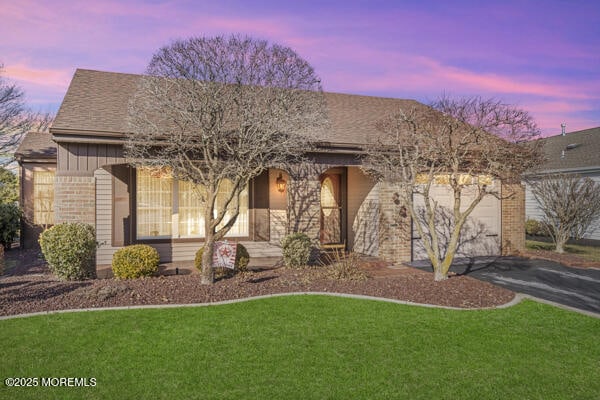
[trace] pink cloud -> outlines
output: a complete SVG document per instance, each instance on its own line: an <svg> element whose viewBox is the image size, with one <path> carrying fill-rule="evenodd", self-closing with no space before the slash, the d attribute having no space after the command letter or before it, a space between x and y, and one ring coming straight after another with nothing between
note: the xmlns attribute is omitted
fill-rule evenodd
<svg viewBox="0 0 600 400"><path fill-rule="evenodd" d="M32 85L43 86L62 89L66 89L71 79L73 73L73 69L57 69L37 68L21 63L18 64L6 65L4 69L7 76L17 81Z"/></svg>
<svg viewBox="0 0 600 400"><path fill-rule="evenodd" d="M600 86L600 82L593 82L566 84L539 82L534 78L523 76L509 76L493 73L482 73L446 65L425 56L375 51L358 46L350 51L344 50L331 56L340 58L340 65L345 65L352 60L359 60L364 64L367 59L373 69L384 66L385 71L377 75L366 76L360 72L355 73L348 70L336 72L330 81L335 87L344 85L351 90L388 90L406 91L411 90L428 91L435 95L445 90L483 94L503 95L512 94L549 97L563 99L579 99L584 100L597 98L597 90Z"/></svg>

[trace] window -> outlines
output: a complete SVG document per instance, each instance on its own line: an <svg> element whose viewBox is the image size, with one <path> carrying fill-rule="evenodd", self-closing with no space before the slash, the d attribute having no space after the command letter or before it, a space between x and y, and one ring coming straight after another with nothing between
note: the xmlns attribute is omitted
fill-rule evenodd
<svg viewBox="0 0 600 400"><path fill-rule="evenodd" d="M240 194L240 202L239 213L236 221L228 233L228 236L248 236L248 191L246 187ZM226 200L227 195L231 189L232 184L229 180L221 182L216 202L218 210L222 209ZM231 212L227 212L222 223L218 226L220 227L230 220L231 216Z"/></svg>
<svg viewBox="0 0 600 400"><path fill-rule="evenodd" d="M41 225L50 225L54 224L54 171L49 171L37 170L33 172L33 198L34 224Z"/></svg>
<svg viewBox="0 0 600 400"><path fill-rule="evenodd" d="M173 179L168 171L146 168L137 168L137 238L147 238L170 237L172 233L171 226L173 198Z"/></svg>
<svg viewBox="0 0 600 400"><path fill-rule="evenodd" d="M196 186L189 182L179 181L179 237L204 237L204 207L201 201L201 198L204 194L201 187Z"/></svg>
<svg viewBox="0 0 600 400"><path fill-rule="evenodd" d="M174 180L167 171L147 168L139 168L137 172L137 239L177 237L184 238L199 238L204 237L204 220L203 188L190 182ZM228 233L228 237L248 236L249 231L248 210L248 192L247 188L240 194L240 210L236 221ZM224 207L226 196L231 187L231 181L224 181L219 188L216 203L217 209ZM230 219L231 215L228 211L225 216L224 220L220 227Z"/></svg>

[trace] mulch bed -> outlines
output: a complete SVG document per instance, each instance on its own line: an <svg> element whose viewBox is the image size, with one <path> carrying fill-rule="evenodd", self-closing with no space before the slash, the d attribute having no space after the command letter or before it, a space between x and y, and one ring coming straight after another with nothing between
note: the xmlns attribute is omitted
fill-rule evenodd
<svg viewBox="0 0 600 400"><path fill-rule="evenodd" d="M220 280L212 285L201 285L199 274L160 276L142 279L126 280L105 279L71 282L58 281L49 271L43 261L25 252L8 255L17 262L0 279L0 315L12 315L24 313L70 309L141 305L206 303L271 294L293 292L306 292L343 293L373 296L419 303L465 308L493 307L507 303L514 298L514 292L464 276L452 276L444 282L435 282L431 273L407 267L390 268L383 263L368 263L363 266L369 278L356 281L331 279L327 276L325 267L317 267L297 269L283 268L251 272Z"/></svg>

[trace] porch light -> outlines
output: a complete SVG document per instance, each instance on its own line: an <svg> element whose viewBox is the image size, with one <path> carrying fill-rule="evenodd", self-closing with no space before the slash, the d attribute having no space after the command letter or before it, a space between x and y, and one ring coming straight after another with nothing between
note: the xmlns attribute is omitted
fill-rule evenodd
<svg viewBox="0 0 600 400"><path fill-rule="evenodd" d="M280 173L276 180L276 184L277 190L281 193L283 193L285 191L286 187L286 180L282 177L282 173Z"/></svg>

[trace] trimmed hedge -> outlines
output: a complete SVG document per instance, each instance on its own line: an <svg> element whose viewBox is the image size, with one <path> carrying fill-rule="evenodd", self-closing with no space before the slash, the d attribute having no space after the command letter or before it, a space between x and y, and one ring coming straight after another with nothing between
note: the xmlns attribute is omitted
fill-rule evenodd
<svg viewBox="0 0 600 400"><path fill-rule="evenodd" d="M158 271L159 261L159 255L156 249L148 245L139 244L124 247L116 251L113 256L112 263L112 269L114 277L120 279L132 279L142 277L150 276Z"/></svg>
<svg viewBox="0 0 600 400"><path fill-rule="evenodd" d="M248 266L250 258L249 254L246 248L242 244L238 243L237 247L235 263L235 269L231 269L223 267L219 267L215 268L215 278L227 277L231 276L238 272L245 272L248 270ZM201 247L196 253L194 263L195 267L200 271L202 270L202 259L204 248L205 247Z"/></svg>
<svg viewBox="0 0 600 400"><path fill-rule="evenodd" d="M46 230L40 234L39 243L44 257L48 263L50 270L61 279L66 280L79 280L92 278L96 278L95 257L95 251L98 245L96 241L94 226L82 223L60 223Z"/></svg>
<svg viewBox="0 0 600 400"><path fill-rule="evenodd" d="M294 233L283 238L282 243L282 248L284 264L289 267L300 267L308 265L311 254L312 244L310 239L305 233Z"/></svg>
<svg viewBox="0 0 600 400"><path fill-rule="evenodd" d="M534 236L544 236L545 232L542 223L534 219L528 219L525 223L525 230L527 235Z"/></svg>

